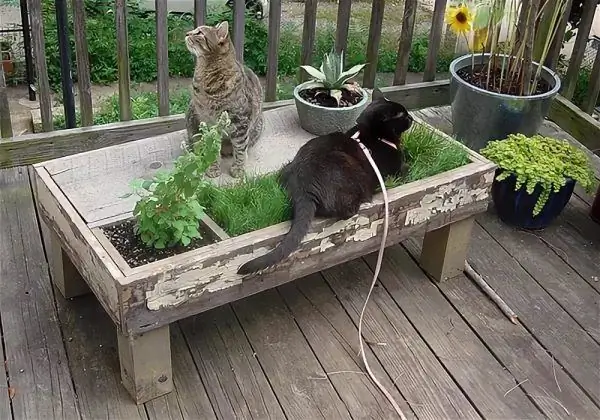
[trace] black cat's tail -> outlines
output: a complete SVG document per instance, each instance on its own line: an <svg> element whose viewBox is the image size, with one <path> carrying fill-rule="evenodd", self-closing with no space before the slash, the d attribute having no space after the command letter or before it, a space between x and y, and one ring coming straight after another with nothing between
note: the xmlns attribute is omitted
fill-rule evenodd
<svg viewBox="0 0 600 420"><path fill-rule="evenodd" d="M311 222L315 215L316 205L307 195L294 200L293 207L294 214L291 227L289 231L283 238L277 247L270 252L262 256L243 264L238 270L237 274L248 274L257 272L273 265L279 262L289 255L300 245L301 241L310 228Z"/></svg>

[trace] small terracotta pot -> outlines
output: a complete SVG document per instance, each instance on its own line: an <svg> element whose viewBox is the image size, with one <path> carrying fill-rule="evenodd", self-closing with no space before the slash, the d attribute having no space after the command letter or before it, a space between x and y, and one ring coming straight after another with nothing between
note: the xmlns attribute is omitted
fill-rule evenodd
<svg viewBox="0 0 600 420"><path fill-rule="evenodd" d="M590 215L592 219L593 220L598 223L600 223L600 186L599 186L595 196L595 198L592 204Z"/></svg>
<svg viewBox="0 0 600 420"><path fill-rule="evenodd" d="M5 76L12 75L14 71L14 64L12 60L10 59L8 60L2 60L2 65Z"/></svg>

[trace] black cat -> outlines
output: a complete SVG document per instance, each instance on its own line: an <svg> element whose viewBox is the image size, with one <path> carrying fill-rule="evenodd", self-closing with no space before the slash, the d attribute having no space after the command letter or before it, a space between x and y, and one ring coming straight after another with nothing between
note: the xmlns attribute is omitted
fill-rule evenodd
<svg viewBox="0 0 600 420"><path fill-rule="evenodd" d="M405 172L405 158L400 142L400 135L411 127L413 120L404 106L381 97L372 101L359 116L356 125L346 133L338 132L314 138L301 147L292 161L282 168L280 175L280 183L287 191L293 206L293 217L291 229L276 248L265 255L243 264L238 270L238 274L254 273L278 263L297 248L308 231L314 216L345 219L355 215L362 203L370 201L379 184L375 173L356 138L368 149L382 176L395 175Z"/></svg>

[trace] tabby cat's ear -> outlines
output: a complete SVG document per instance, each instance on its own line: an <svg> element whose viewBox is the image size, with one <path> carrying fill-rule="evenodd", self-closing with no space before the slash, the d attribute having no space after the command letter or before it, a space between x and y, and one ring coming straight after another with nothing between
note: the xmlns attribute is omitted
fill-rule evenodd
<svg viewBox="0 0 600 420"><path fill-rule="evenodd" d="M217 35L220 42L224 41L228 36L228 30L229 30L227 21L223 21L216 26L217 31Z"/></svg>

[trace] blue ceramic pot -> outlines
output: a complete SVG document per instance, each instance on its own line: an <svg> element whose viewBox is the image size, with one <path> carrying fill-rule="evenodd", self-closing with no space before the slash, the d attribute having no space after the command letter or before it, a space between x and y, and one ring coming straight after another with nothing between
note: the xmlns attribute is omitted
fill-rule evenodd
<svg viewBox="0 0 600 420"><path fill-rule="evenodd" d="M541 193L541 187L536 186L532 194L528 194L524 185L519 189L515 191L516 179L516 175L512 175L501 181L494 180L491 190L493 201L497 212L501 220L504 222L520 228L532 230L544 229L550 225L563 210L569 201L574 189L575 183L574 179L568 178L566 184L557 192L551 192L547 202L537 216L533 216L533 210L536 202ZM499 169L496 172L496 176L503 171Z"/></svg>

